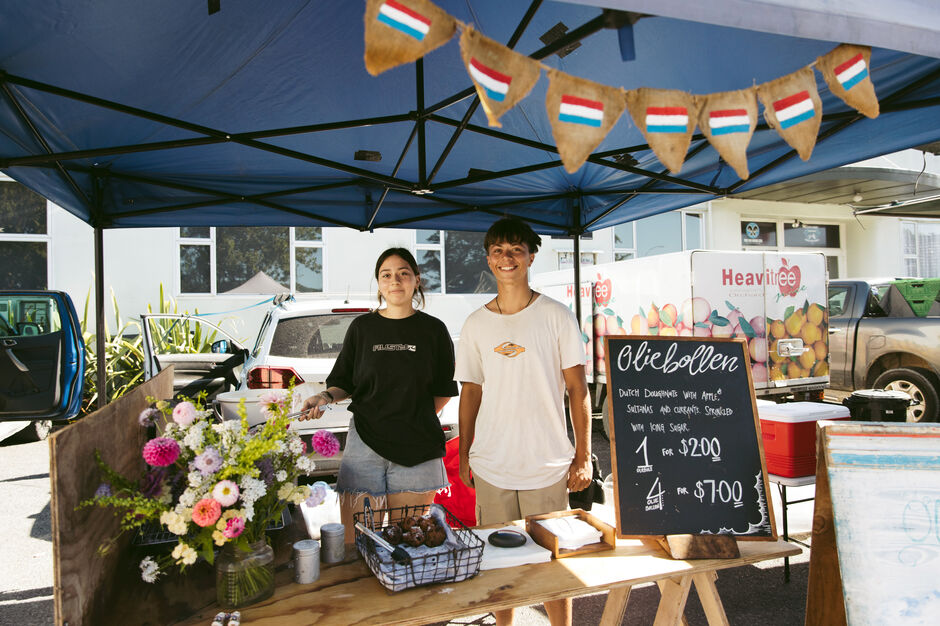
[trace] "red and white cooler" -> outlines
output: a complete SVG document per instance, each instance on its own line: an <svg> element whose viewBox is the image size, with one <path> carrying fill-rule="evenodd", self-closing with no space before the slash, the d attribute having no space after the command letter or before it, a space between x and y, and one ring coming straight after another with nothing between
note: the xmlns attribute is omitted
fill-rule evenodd
<svg viewBox="0 0 940 626"><path fill-rule="evenodd" d="M846 406L813 402L793 402L777 404L759 404L758 409L763 443L768 473L786 477L799 477L813 475L816 470L816 420L850 420L850 412Z"/></svg>

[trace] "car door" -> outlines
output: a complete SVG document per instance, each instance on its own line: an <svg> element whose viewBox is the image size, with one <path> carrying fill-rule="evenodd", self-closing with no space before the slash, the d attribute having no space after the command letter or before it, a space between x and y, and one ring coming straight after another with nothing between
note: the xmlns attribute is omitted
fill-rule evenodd
<svg viewBox="0 0 940 626"><path fill-rule="evenodd" d="M84 385L85 351L81 328L74 306L67 293L54 291L2 290L0 294L0 420L62 421L76 416L80 410Z"/></svg>
<svg viewBox="0 0 940 626"><path fill-rule="evenodd" d="M829 337L829 354L830 378L831 386L836 389L846 389L852 387L852 363L851 354L854 350L854 329L851 324L852 306L855 296L856 285L851 283L842 284L830 283L828 291L829 325L828 329Z"/></svg>
<svg viewBox="0 0 940 626"><path fill-rule="evenodd" d="M238 341L219 327L204 319L189 315L167 314L151 314L141 316L142 323L145 379L151 378L170 365L174 366L174 393L181 393L191 398L201 391L206 391L210 399L220 392L238 386L238 373L248 352Z"/></svg>

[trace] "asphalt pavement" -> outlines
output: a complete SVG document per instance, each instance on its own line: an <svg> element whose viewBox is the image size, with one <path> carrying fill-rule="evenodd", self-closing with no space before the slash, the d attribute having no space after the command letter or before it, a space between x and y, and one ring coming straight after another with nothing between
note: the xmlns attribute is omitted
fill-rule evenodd
<svg viewBox="0 0 940 626"><path fill-rule="evenodd" d="M41 625L53 623L53 574L51 532L48 442L19 443L9 439L0 443L0 534L4 553L0 560L0 624ZM807 588L809 551L804 549L803 554L791 559L791 581L785 584L782 559L721 571L716 584L730 624L789 625L803 623ZM623 624L653 624L660 593L654 583L636 588L631 592ZM597 594L574 599L574 624L598 624L607 594ZM808 541L812 525L812 506L812 502L790 505L788 516L791 535ZM600 421L595 419L592 443L606 475L610 470L610 448L602 435ZM549 624L541 606L517 609L516 624L523 626ZM694 590L689 596L686 617L690 625L707 624ZM493 616L486 614L455 620L451 624L493 624ZM814 488L809 486L789 489L788 500L813 497ZM771 489L778 529L782 528L782 510L777 490L772 484ZM595 505L593 514L611 519L612 511L606 506Z"/></svg>

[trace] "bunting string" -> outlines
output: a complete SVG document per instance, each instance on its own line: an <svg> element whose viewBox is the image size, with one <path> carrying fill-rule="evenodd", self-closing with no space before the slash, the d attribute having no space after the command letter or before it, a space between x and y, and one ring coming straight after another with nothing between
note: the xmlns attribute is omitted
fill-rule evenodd
<svg viewBox="0 0 940 626"><path fill-rule="evenodd" d="M822 104L817 91L814 67L823 77L831 92L852 108L872 119L879 115L879 105L870 74L870 47L843 43L792 74L739 91L697 95L682 91L643 87L627 90L576 77L536 61L484 36L468 24L454 18L428 0L367 0L365 14L365 67L374 76L394 67L415 61L450 41L459 29L461 56L491 127L502 127L498 119L528 95L544 71L549 79L545 108L563 165L568 173L575 173L609 133L626 110L660 162L673 174L679 174L696 127L743 181L748 178L747 149L757 123L758 101L763 105L765 122L805 161L811 157L822 119Z"/></svg>

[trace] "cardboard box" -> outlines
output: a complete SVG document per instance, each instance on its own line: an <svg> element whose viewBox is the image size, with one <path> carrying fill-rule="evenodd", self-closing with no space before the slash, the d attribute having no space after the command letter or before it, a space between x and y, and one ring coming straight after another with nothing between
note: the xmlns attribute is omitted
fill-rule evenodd
<svg viewBox="0 0 940 626"><path fill-rule="evenodd" d="M615 547L616 535L614 528L582 509L569 510L529 516L525 517L526 531L536 543L552 552L553 558L562 558L575 555L613 549ZM602 531L601 541L574 549L559 548L557 536L552 533L537 521L568 516L575 516Z"/></svg>
<svg viewBox="0 0 940 626"><path fill-rule="evenodd" d="M813 475L816 469L816 420L847 420L851 417L848 408L841 405L828 404L815 402L794 402L758 406L762 437L768 473L786 477L797 477Z"/></svg>

